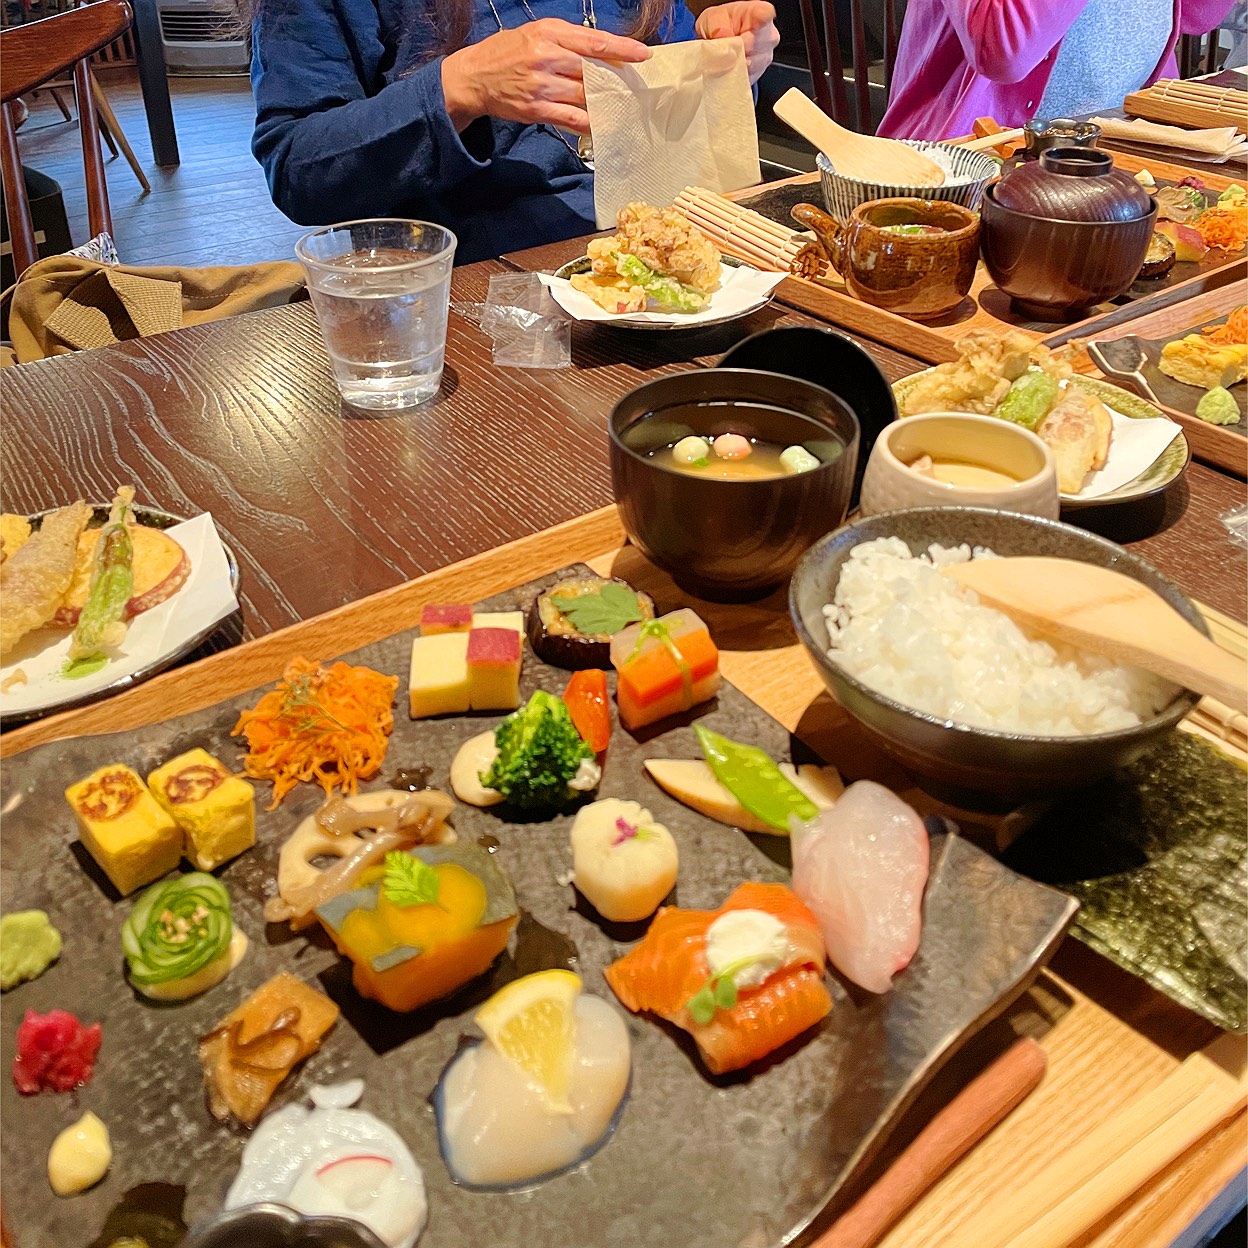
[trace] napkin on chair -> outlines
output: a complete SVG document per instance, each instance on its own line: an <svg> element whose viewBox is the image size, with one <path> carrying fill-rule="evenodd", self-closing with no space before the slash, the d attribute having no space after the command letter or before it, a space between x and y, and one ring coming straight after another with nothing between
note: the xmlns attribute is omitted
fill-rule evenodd
<svg viewBox="0 0 1248 1248"><path fill-rule="evenodd" d="M1248 153L1248 139L1233 126L1204 129L1190 129L1138 119L1129 122L1115 118L1095 117L1091 121L1100 127L1104 137L1154 147L1178 149L1198 154L1211 163L1220 163L1232 157Z"/></svg>
<svg viewBox="0 0 1248 1248"><path fill-rule="evenodd" d="M640 65L584 60L584 83L594 149L596 218L600 228L614 228L618 210L630 201L643 200L661 207L671 203L685 186L694 183L719 192L753 185L761 180L754 103L741 38L689 41L655 47L650 59Z"/></svg>

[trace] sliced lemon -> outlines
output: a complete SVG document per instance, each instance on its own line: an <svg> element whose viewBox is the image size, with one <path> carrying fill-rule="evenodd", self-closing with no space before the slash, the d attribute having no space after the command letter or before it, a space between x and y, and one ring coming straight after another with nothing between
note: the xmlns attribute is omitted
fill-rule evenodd
<svg viewBox="0 0 1248 1248"><path fill-rule="evenodd" d="M580 977L567 970L549 970L527 976L508 984L487 1001L475 1015L475 1021L496 1049L520 1068L536 1085L551 1110L561 1113L572 1113L569 1099L574 1039L573 1006L583 987Z"/></svg>

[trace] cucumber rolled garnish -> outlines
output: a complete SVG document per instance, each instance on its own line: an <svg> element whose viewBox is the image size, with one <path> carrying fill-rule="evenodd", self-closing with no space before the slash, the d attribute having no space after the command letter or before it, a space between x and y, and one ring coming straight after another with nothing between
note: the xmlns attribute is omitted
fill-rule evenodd
<svg viewBox="0 0 1248 1248"><path fill-rule="evenodd" d="M195 872L150 887L139 898L122 928L122 945L132 982L139 988L169 984L196 974L228 950L233 933L231 902L227 888L213 876L202 872Z"/></svg>

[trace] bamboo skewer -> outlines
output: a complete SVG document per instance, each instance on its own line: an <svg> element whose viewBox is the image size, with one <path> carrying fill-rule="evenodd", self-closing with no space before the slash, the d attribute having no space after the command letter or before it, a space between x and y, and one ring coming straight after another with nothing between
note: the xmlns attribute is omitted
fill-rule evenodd
<svg viewBox="0 0 1248 1248"><path fill-rule="evenodd" d="M1006 1208L983 1211L959 1229L959 1241L985 1248L1066 1248L1214 1129L1241 1110L1248 1094L1242 1039L1226 1036L1191 1056L1159 1084L1077 1142L1037 1176L1014 1192Z"/></svg>

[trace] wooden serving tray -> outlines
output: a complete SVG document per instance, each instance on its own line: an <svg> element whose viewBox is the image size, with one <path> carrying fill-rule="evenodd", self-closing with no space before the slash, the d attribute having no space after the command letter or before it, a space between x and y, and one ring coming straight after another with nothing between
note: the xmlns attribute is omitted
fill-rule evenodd
<svg viewBox="0 0 1248 1248"><path fill-rule="evenodd" d="M958 1244L960 1230L982 1209L1008 1210L1018 1185L1041 1175L1071 1146L1100 1124L1126 1122L1131 1105L1217 1035L1213 1028L1075 942L1065 943L1054 966L1023 999L1030 1009L1013 1024L1041 1031L1050 1069L1041 1087L993 1133L991 1145L977 1149L933 1188L881 1242L885 1248L924 1248L936 1242ZM680 591L626 542L617 511L610 506L159 677L104 703L53 717L0 736L0 756L10 757L43 741L154 723L206 706L275 678L297 653L331 657L415 626L423 602L483 599L513 586L520 575L535 577L581 559L603 574L614 573L672 603L682 599ZM789 623L784 593L745 607L719 607L697 602L720 644L723 675L787 727L840 763L850 777L888 778L889 767L851 741L844 715L826 695ZM1241 1169L1245 1120L1241 1112L1128 1199L1081 1244L1102 1248L1172 1241ZM1218 641L1241 654L1248 653L1245 628L1215 613L1211 621ZM1201 729L1227 744L1235 730L1211 721Z"/></svg>
<svg viewBox="0 0 1248 1248"><path fill-rule="evenodd" d="M839 326L867 336L934 364L958 358L953 343L971 329L1017 329L1042 342L1056 334L1087 338L1109 328L1248 278L1248 260L1242 255L1180 266L1191 274L1146 294L1141 283L1126 301L1103 304L1089 316L1074 324L1028 320L1015 310L1009 298L994 285L981 261L969 297L954 311L934 321L918 322L852 298L837 275L817 282L790 275L776 288L777 299ZM1158 181L1177 182L1194 173L1191 169L1116 151L1112 155L1117 166L1132 174L1147 168ZM736 201L747 201L766 190L791 186L810 185L812 202L822 204L817 174L804 174L763 188L755 187L727 196ZM1198 175L1209 188L1221 192L1235 180L1203 171Z"/></svg>
<svg viewBox="0 0 1248 1248"><path fill-rule="evenodd" d="M1132 335L1141 339L1146 347L1181 337L1208 323L1226 315L1245 302L1248 296L1241 281L1208 292L1181 303L1154 310L1129 323L1090 333L1067 331L1044 340L1052 346L1076 337L1108 343ZM1181 424L1196 457L1243 478L1248 478L1248 419L1242 418L1237 426L1219 426L1200 420L1193 412L1166 402L1166 390L1158 389L1159 406L1172 419ZM1081 351L1075 362L1080 371L1099 377L1105 376ZM1182 386L1163 376L1162 380L1192 395L1192 408L1202 393L1197 387ZM1125 389L1131 389L1129 381L1107 375L1106 380ZM1241 391L1245 382L1235 388Z"/></svg>

